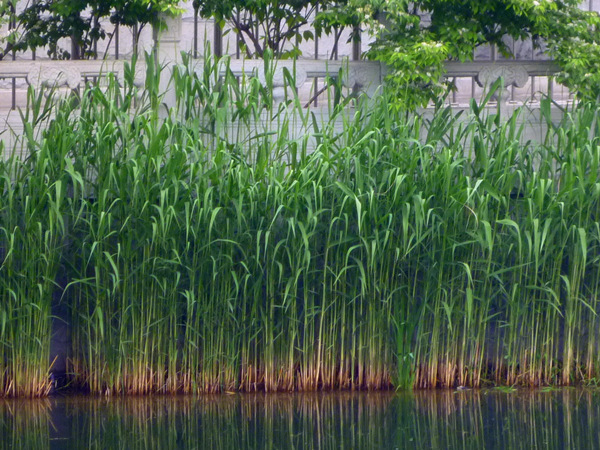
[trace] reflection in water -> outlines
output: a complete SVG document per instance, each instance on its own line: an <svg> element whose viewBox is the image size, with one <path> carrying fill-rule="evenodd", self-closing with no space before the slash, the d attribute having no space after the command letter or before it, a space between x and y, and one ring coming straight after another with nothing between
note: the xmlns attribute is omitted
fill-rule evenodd
<svg viewBox="0 0 600 450"><path fill-rule="evenodd" d="M492 391L430 391L406 393L256 394L189 397L153 397L112 399L75 397L38 400L0 400L0 448L98 448L149 449L204 448L217 449L274 448L281 449L304 448L436 448L509 448L513 449L548 448L600 448L600 391L565 389L553 392L527 391L508 393Z"/></svg>

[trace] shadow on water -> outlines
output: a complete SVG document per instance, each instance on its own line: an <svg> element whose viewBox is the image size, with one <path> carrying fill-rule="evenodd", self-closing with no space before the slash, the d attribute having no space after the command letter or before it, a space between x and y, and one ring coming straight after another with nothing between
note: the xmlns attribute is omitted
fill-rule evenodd
<svg viewBox="0 0 600 450"><path fill-rule="evenodd" d="M471 391L434 391L403 393L260 394L182 397L97 398L71 397L36 400L0 400L0 448L97 448L156 449L197 448L223 449L268 448L278 449L307 448L417 448L482 448L515 449L548 448L565 449L600 448L600 391L565 389L551 392L535 391L499 392L491 390Z"/></svg>

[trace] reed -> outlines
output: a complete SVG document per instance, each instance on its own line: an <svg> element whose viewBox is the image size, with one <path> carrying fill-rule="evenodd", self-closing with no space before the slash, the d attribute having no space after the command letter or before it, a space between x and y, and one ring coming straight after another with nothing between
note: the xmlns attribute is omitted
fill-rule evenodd
<svg viewBox="0 0 600 450"><path fill-rule="evenodd" d="M37 397L47 395L51 387L49 372L51 365L49 350L51 327L50 309L52 298L58 291L55 281L60 265L61 253L65 238L66 226L62 212L67 187L61 176L62 163L60 154L53 153L47 140L38 141L33 128L43 125L52 109L52 92L47 99L30 91L28 101L30 108L24 119L27 123L19 145L31 151L30 157L22 161L14 151L4 157L0 162L0 396L18 396Z"/></svg>
<svg viewBox="0 0 600 450"><path fill-rule="evenodd" d="M104 86L90 86L75 100L54 101L48 111L40 102L35 117L24 117L26 159L5 158L0 165L0 240L1 258L0 371L2 395L43 395L48 392L50 303L53 295L71 306L73 345L70 367L75 384L96 394L184 393L267 390L369 389L477 386L488 383L515 385L570 384L598 379L598 296L600 268L598 105L581 105L565 114L561 125L551 124L548 103L541 104L548 131L543 143L524 142L518 112L505 120L484 104L473 103L468 113L459 116L440 103L431 119L389 111L385 92L373 99L342 95L341 87L331 80L326 120L302 106L294 91L293 72L287 74L286 100L276 103L269 82L275 63L266 57L267 86L251 75L235 78L226 61L207 58L201 71L185 57L170 81L178 103L165 113L159 88L160 71L150 64L145 88L137 92L130 68L122 84L110 78ZM65 271L69 283L64 291L55 282L58 271Z"/></svg>

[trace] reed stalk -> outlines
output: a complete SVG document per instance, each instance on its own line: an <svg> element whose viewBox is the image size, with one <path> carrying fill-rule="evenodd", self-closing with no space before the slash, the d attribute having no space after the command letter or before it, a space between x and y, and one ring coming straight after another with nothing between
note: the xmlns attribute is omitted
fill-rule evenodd
<svg viewBox="0 0 600 450"><path fill-rule="evenodd" d="M524 142L518 111L505 121L483 102L461 116L440 103L431 118L389 112L385 90L375 99L344 97L339 85L331 81L328 116L321 121L297 99L292 73L287 73L286 101L277 103L272 96L274 61L266 59L266 87L250 74L236 79L225 60L206 59L201 71L189 57L173 71L172 86L179 102L165 113L159 88L159 71L150 60L145 89L135 90L131 67L122 83L110 77L104 86L88 86L78 98L43 107L39 96L32 116L23 115L26 132L20 144L28 158L5 157L0 164L0 387L3 395L44 395L48 392L50 309L53 296L70 304L73 344L70 370L75 384L96 394L121 394L412 388L480 386L486 383L536 385L587 383L600 378L598 353L599 207L597 105L581 105L565 114L560 128L550 123L543 143ZM67 273L66 290L54 283L59 271ZM542 102L542 117L549 120L548 104Z"/></svg>

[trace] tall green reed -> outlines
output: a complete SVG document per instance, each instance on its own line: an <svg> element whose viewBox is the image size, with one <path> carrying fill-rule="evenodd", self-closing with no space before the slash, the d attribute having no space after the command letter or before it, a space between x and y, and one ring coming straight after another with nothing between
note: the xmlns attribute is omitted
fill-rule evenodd
<svg viewBox="0 0 600 450"><path fill-rule="evenodd" d="M2 164L2 248L14 249L2 260L6 313L14 325L1 327L5 391L11 386L16 330L39 337L16 320L32 320L32 314L19 314L14 285L35 278L41 297L35 301L48 325L51 293L58 292L72 308L73 347L70 367L75 383L94 393L200 392L451 387L489 383L534 385L593 381L600 375L597 355L599 262L597 108L591 104L566 112L561 127L550 123L547 103L541 108L548 132L544 143L525 142L519 112L505 119L484 104L475 104L462 116L439 104L431 119L389 112L385 90L376 98L342 98L333 82L327 116L320 122L317 112L304 108L296 95L293 70L284 74L288 83L284 102L274 101L271 81L276 62L266 58L266 86L253 75L234 76L226 59L207 58L203 65L184 57L170 79L178 102L165 113L159 88L160 70L150 65L145 88L137 92L130 67L121 81L110 76L105 86L88 87L75 102L61 102L40 139L27 138L28 160L9 159ZM58 267L64 267L69 283L64 293L54 283ZM20 235L18 223L37 225ZM37 363L41 376L47 379L48 365ZM47 339L38 346L48 352Z"/></svg>
<svg viewBox="0 0 600 450"><path fill-rule="evenodd" d="M28 94L28 112L22 116L25 122L24 132L17 144L31 153L23 160L16 151L1 156L0 163L0 396L46 396L51 388L50 373L51 365L49 347L51 335L51 306L53 295L60 294L55 282L60 266L62 249L65 244L67 224L63 213L67 188L61 173L64 166L62 154L53 152L54 138L51 133L37 136L36 128L43 126L53 110L54 97L50 91L47 97L34 94L31 89ZM56 140L69 141L70 135L56 136Z"/></svg>

